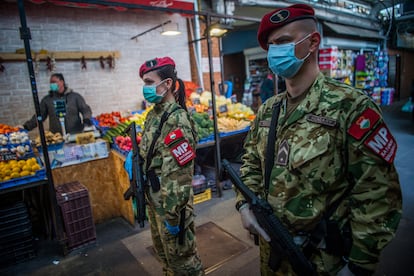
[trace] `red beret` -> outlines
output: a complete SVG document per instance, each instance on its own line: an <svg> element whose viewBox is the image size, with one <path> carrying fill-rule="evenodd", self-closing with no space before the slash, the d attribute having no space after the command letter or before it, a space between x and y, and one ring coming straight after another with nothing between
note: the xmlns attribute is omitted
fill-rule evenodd
<svg viewBox="0 0 414 276"><path fill-rule="evenodd" d="M161 58L155 58L147 61L143 64L141 66L139 70L139 76L142 78L144 74L148 73L149 72L160 68L167 65L172 65L175 69L175 62L169 57L163 57Z"/></svg>
<svg viewBox="0 0 414 276"><path fill-rule="evenodd" d="M294 21L298 20L307 19L312 19L316 20L314 9L310 6L305 4L296 4L283 8L279 8L275 10L264 15L260 23L258 31L258 41L260 45L264 50L268 50L268 37L270 33L274 30Z"/></svg>

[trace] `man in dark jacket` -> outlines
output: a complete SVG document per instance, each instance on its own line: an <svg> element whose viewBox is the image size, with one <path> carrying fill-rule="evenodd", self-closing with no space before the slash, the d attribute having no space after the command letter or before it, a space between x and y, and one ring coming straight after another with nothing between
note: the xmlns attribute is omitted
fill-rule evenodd
<svg viewBox="0 0 414 276"><path fill-rule="evenodd" d="M63 75L59 73L54 73L50 79L50 93L41 100L40 105L40 110L43 121L49 116L49 131L56 133L58 132L63 134L61 123L59 118L64 118L65 133L69 133L73 134L82 132L85 126L90 126L92 113L90 106L86 104L85 100L82 96L66 86L66 85ZM31 130L37 127L36 113L32 118L24 123L23 126L26 130Z"/></svg>

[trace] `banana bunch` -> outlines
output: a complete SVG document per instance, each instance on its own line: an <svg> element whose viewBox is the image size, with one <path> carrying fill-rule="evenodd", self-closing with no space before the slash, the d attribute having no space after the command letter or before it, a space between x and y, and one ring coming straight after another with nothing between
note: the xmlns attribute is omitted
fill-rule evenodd
<svg viewBox="0 0 414 276"><path fill-rule="evenodd" d="M219 117L217 120L218 128L220 132L225 132L239 130L243 129L250 125L250 121L240 120L228 117Z"/></svg>

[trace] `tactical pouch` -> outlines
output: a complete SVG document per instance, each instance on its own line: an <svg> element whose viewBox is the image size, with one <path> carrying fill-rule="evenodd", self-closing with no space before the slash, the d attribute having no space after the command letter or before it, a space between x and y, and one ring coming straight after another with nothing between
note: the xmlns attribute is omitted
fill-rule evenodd
<svg viewBox="0 0 414 276"><path fill-rule="evenodd" d="M160 189L160 182L154 170L149 170L147 173L147 177L149 181L152 188L152 190L154 193L159 191Z"/></svg>

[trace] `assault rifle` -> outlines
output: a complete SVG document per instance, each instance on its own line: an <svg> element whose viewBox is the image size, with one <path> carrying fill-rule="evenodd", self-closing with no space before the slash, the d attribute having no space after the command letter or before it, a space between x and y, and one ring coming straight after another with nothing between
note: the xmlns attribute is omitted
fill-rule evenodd
<svg viewBox="0 0 414 276"><path fill-rule="evenodd" d="M250 205L251 208L259 224L271 238L270 245L272 251L280 256L286 256L294 271L299 275L317 275L314 266L305 256L299 247L295 244L291 235L281 222L273 213L273 209L267 201L256 196L242 181L239 176L226 159L222 159L222 167L227 171L228 175L235 186L242 194Z"/></svg>
<svg viewBox="0 0 414 276"><path fill-rule="evenodd" d="M129 134L131 138L132 146L132 178L130 181L130 186L127 191L123 194L125 200L129 200L132 196L135 200L136 214L136 219L142 229L144 226L144 221L146 220L144 187L145 183L144 176L142 169L143 161L139 153L139 149L138 144L136 138L136 125L133 121L125 130L124 132Z"/></svg>

